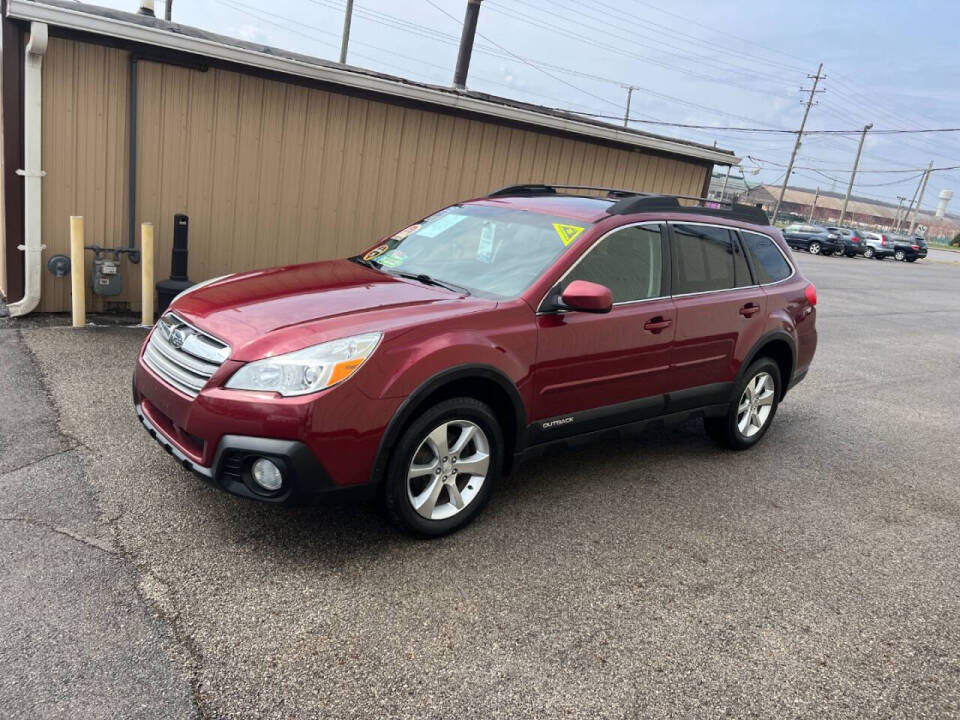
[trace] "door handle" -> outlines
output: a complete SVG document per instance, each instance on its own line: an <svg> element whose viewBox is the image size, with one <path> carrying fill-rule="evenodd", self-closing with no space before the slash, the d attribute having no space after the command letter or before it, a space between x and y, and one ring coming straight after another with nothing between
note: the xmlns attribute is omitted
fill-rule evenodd
<svg viewBox="0 0 960 720"><path fill-rule="evenodd" d="M662 316L657 316L647 321L643 324L643 329L655 334L656 334L669 327L672 325L672 320L663 318Z"/></svg>
<svg viewBox="0 0 960 720"><path fill-rule="evenodd" d="M748 303L739 309L739 313L743 316L748 318L751 317L760 311L759 305L752 303Z"/></svg>

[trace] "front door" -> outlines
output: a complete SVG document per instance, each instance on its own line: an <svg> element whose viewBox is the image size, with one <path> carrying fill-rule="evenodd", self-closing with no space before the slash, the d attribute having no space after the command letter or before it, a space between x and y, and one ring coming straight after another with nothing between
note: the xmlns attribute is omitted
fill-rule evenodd
<svg viewBox="0 0 960 720"><path fill-rule="evenodd" d="M600 239L560 280L561 289L574 280L586 280L606 286L612 290L614 304L610 314L571 312L538 314L538 358L532 370L535 410L531 441L538 442L654 416L662 412L676 322L675 306L667 291L669 257L664 225L650 223L619 228Z"/></svg>

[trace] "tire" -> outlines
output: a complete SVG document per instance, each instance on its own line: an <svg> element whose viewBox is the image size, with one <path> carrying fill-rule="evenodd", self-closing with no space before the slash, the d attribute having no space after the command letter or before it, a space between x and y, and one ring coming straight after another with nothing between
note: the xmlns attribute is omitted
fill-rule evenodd
<svg viewBox="0 0 960 720"><path fill-rule="evenodd" d="M771 358L763 357L752 363L736 386L733 398L726 413L722 417L704 418L704 424L707 434L720 445L736 450L743 450L751 447L761 440L772 423L776 413L781 395L781 379L778 365ZM761 401L753 400L746 414L743 413L744 402L749 402L748 385L754 390L755 398L769 399L769 403ZM758 428L753 418L761 422Z"/></svg>
<svg viewBox="0 0 960 720"><path fill-rule="evenodd" d="M815 255L819 255L821 252L821 244L816 241L811 241L808 246L808 253Z"/></svg>
<svg viewBox="0 0 960 720"><path fill-rule="evenodd" d="M505 447L499 422L491 409L475 398L462 397L448 400L426 409L410 423L394 449L389 462L384 488L384 501L389 519L402 531L418 537L437 537L454 531L465 525L483 508L501 474ZM470 430L470 438L460 450L470 453L467 459L455 454L463 432ZM462 470L468 461L472 469L482 470L484 474L468 474ZM419 511L416 504L419 498L421 502ZM413 477L407 477L413 472L419 473Z"/></svg>
<svg viewBox="0 0 960 720"><path fill-rule="evenodd" d="M898 261L904 261L905 259L905 252L902 250L896 250L894 254L894 258Z"/></svg>
<svg viewBox="0 0 960 720"><path fill-rule="evenodd" d="M875 252L873 248L872 247L867 247L864 251L863 256L868 259L875 257Z"/></svg>

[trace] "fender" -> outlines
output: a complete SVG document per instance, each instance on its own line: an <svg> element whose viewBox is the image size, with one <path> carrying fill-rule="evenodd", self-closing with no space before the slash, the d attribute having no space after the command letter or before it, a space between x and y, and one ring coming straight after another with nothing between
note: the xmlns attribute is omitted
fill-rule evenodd
<svg viewBox="0 0 960 720"><path fill-rule="evenodd" d="M525 409L520 393L515 385L505 373L492 365L480 364L464 364L449 368L434 375L423 382L411 393L404 400L391 419L382 435L370 476L370 486L375 487L379 485L387 464L390 449L395 445L403 428L412 418L414 412L421 401L447 384L462 379L480 378L493 381L506 392L513 410L516 429L514 440L514 452L522 450L526 443L527 419ZM510 458L505 458L509 467Z"/></svg>
<svg viewBox="0 0 960 720"><path fill-rule="evenodd" d="M792 372L796 372L797 362L797 347L795 338L788 332L783 329L776 329L766 333L759 338L745 357L734 381L734 387L738 386L746 371L752 363L762 347L772 340L782 340L786 342L791 349L792 357ZM783 386L781 392L781 399L785 394L788 387L789 387L791 378L781 378Z"/></svg>

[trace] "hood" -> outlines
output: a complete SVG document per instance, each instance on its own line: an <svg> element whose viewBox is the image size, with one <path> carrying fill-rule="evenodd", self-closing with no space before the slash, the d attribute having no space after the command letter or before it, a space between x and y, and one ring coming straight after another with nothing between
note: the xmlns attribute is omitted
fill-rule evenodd
<svg viewBox="0 0 960 720"><path fill-rule="evenodd" d="M489 306L494 303L386 274L347 260L336 260L260 270L233 275L189 293L172 305L171 309L186 320L231 345L233 359L247 361L291 351L341 337L376 330L389 334L398 332L439 314L455 315Z"/></svg>

